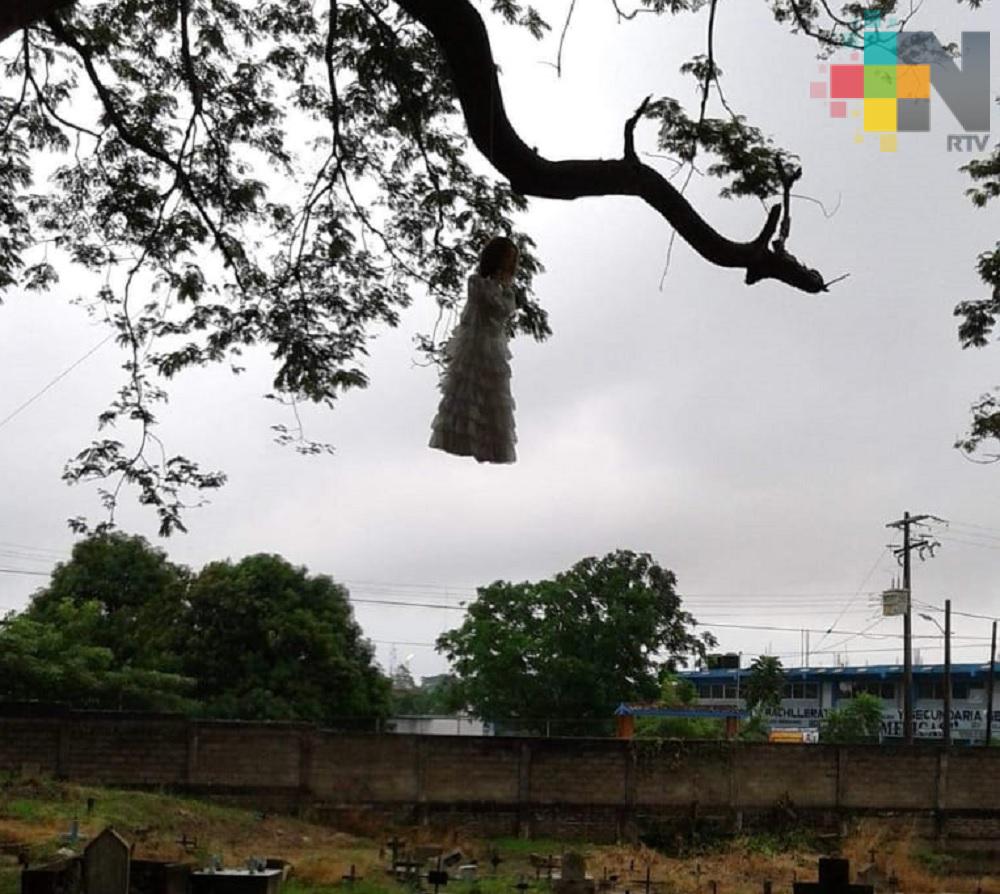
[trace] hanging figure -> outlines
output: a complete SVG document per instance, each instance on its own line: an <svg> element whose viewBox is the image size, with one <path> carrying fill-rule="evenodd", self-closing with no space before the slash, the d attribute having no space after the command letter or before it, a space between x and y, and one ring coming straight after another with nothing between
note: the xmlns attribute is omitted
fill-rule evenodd
<svg viewBox="0 0 1000 894"><path fill-rule="evenodd" d="M440 383L442 397L433 424L429 446L457 455L474 457L478 462L513 463L515 459L514 401L510 389L510 351L508 347L508 324L517 307L511 285L520 255L516 243L499 235L489 240L481 253L477 271L468 277L468 296L458 324L444 349L446 368Z"/></svg>

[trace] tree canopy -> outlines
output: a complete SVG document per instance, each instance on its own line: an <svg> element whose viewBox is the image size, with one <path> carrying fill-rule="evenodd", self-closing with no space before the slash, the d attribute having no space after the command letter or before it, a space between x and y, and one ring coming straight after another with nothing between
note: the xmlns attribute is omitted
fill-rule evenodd
<svg viewBox="0 0 1000 894"><path fill-rule="evenodd" d="M345 718L362 719L385 715L389 706L390 682L374 664L374 647L363 636L347 600L347 591L326 575L311 575L303 568L296 568L279 556L262 554L244 558L239 563L217 562L205 566L191 584L184 664L197 682L196 693L212 716L251 717L333 723Z"/></svg>
<svg viewBox="0 0 1000 894"><path fill-rule="evenodd" d="M588 730L588 721L610 719L615 708L623 701L654 700L661 691L659 676L662 667L674 668L690 657L704 655L705 648L715 643L711 634L694 634L695 619L682 609L673 573L659 566L649 554L620 550L599 558L586 558L551 579L517 584L501 580L477 589L477 597L468 606L465 622L437 638L437 649L447 657L458 679L457 690L476 715L488 721L516 721L526 731L543 732L547 718L578 721L580 730Z"/></svg>
<svg viewBox="0 0 1000 894"><path fill-rule="evenodd" d="M183 638L181 626L185 608L184 602L191 575L189 569L170 562L165 552L152 546L141 537L110 531L105 535L82 539L75 544L69 561L56 564L49 585L34 594L27 613L32 620L56 625L66 602L80 609L93 603L98 611L91 644L109 649L119 665L164 669L171 665L176 671L176 657Z"/></svg>
<svg viewBox="0 0 1000 894"><path fill-rule="evenodd" d="M877 697L867 693L861 693L833 709L821 720L820 731L820 741L826 743L841 744L878 743L880 736L882 717L882 701Z"/></svg>
<svg viewBox="0 0 1000 894"><path fill-rule="evenodd" d="M780 659L773 656L761 655L754 659L745 678L743 694L748 708L754 714L766 709L777 707L781 702L784 684L784 670Z"/></svg>
<svg viewBox="0 0 1000 894"><path fill-rule="evenodd" d="M112 648L99 644L106 634L106 619L97 600L77 603L68 598L47 604L44 620L37 620L30 611L19 615L9 614L0 625L0 698L8 701L61 703L83 708L104 708L181 711L196 711L197 705L191 696L194 680L158 666L152 661L137 665L119 660Z"/></svg>
<svg viewBox="0 0 1000 894"><path fill-rule="evenodd" d="M723 720L710 717L637 717L635 725L635 736L639 738L720 739L725 733ZM694 683L679 676L671 670L664 669L660 677L661 688L658 702L663 708L692 709L697 705L698 695L697 688Z"/></svg>
<svg viewBox="0 0 1000 894"><path fill-rule="evenodd" d="M346 589L324 575L313 575L276 555L253 555L236 562L212 562L197 572L175 564L140 537L113 532L93 536L77 543L70 561L57 565L49 586L35 593L25 612L8 615L0 626L0 697L10 700L61 702L83 707L169 710L225 718L307 721L322 724L368 721L388 714L390 683L374 662L374 649L353 617Z"/></svg>
<svg viewBox="0 0 1000 894"><path fill-rule="evenodd" d="M485 237L502 231L522 247L515 332L543 339L551 333L545 311L532 298L532 281L543 268L530 236L514 223L530 197L635 196L649 205L710 264L742 270L747 284L772 278L806 294L824 291L829 282L790 252L792 186L804 174L793 152L775 145L726 101L714 41L717 0L639 0L633 9L609 0L621 22L658 16L699 14L706 18L705 45L680 66L698 88L693 109L673 96L646 97L624 121L620 158L548 160L510 123L483 15L552 40L552 26L535 7L513 0L490 0L481 11L469 0L134 0L12 0L0 12L3 61L0 101L0 291L50 289L63 262L92 273L92 309L108 321L127 355L124 383L98 422L100 436L66 465L67 481L99 481L110 524L122 488L129 485L157 514L163 535L183 528L182 511L192 494L223 485L225 474L158 448L156 409L168 380L187 368L222 362L239 372L242 354L255 345L268 349L275 362L272 397L287 404L309 401L331 406L342 392L368 384L362 358L377 327L398 325L400 312L419 296L436 302L444 321L456 307L464 277ZM767 203L759 231L743 241L718 232L671 181L636 152L638 126L655 123L657 146L678 164L721 179L721 195ZM862 45L865 12L910 19L913 7L891 0L832 5L801 0L766 0L761 11L817 43L820 52ZM993 297L961 303L963 344L986 343L998 306L995 250L982 256L979 269ZM999 154L969 166L973 201L983 205L997 194ZM1000 432L996 404L989 398L979 405L967 450ZM306 439L299 425L277 425L277 439L307 453L330 448ZM429 360L440 360L442 328L416 337ZM470 163L470 139L499 177L476 173ZM567 36L574 3L559 32Z"/></svg>

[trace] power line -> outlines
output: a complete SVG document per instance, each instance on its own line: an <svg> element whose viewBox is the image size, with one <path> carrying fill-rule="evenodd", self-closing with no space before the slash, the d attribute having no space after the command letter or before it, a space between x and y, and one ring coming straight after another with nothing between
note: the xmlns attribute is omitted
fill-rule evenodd
<svg viewBox="0 0 1000 894"><path fill-rule="evenodd" d="M0 421L0 428L3 427L42 396L55 385L115 336L115 332L108 335L39 390L12 411Z"/></svg>
<svg viewBox="0 0 1000 894"><path fill-rule="evenodd" d="M946 534L936 533L934 538L949 543L966 545L993 550L1000 550L1000 543L996 544L961 539Z"/></svg>
<svg viewBox="0 0 1000 894"><path fill-rule="evenodd" d="M862 589L874 573L889 551L889 547L885 547L879 554L875 562L863 579L857 591L831 625L831 631L842 620L847 611L861 593ZM824 633L815 648L820 647L830 632Z"/></svg>
<svg viewBox="0 0 1000 894"><path fill-rule="evenodd" d="M998 616L992 616L966 612L952 609L952 614L977 619L989 620L991 621L998 620ZM916 604L922 608L941 613L946 610L942 607L927 603L917 602Z"/></svg>

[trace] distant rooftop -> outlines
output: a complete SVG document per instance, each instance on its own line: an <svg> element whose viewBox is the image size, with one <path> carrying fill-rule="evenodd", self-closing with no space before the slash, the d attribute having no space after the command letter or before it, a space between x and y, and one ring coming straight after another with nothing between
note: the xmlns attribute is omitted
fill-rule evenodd
<svg viewBox="0 0 1000 894"><path fill-rule="evenodd" d="M876 676L881 678L903 675L904 669L903 664L882 664L878 665L849 666L787 667L782 670L786 678L805 679L832 679L846 677L857 677ZM678 676L694 680L719 680L736 679L737 669L712 669L708 670L679 671ZM979 663L953 663L951 667L952 674L973 676L988 673L990 666L988 662ZM913 665L913 675L928 674L944 674L944 663L929 664ZM749 673L749 667L744 667L739 672L743 677Z"/></svg>

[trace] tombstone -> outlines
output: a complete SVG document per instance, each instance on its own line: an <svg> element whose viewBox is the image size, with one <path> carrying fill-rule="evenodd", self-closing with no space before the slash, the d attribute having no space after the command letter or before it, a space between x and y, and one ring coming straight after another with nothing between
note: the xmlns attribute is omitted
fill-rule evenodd
<svg viewBox="0 0 1000 894"><path fill-rule="evenodd" d="M561 879L567 881L581 881L586 879L586 864L584 858L580 854L573 852L567 852L563 854L562 861Z"/></svg>
<svg viewBox="0 0 1000 894"><path fill-rule="evenodd" d="M459 878L464 881L474 881L477 879L478 865L476 862L459 866L458 871Z"/></svg>
<svg viewBox="0 0 1000 894"><path fill-rule="evenodd" d="M189 878L191 894L276 894L280 889L283 873L278 869L249 870L245 869L223 869L221 870L205 870L192 873Z"/></svg>
<svg viewBox="0 0 1000 894"><path fill-rule="evenodd" d="M449 872L440 868L427 872L427 882L434 887L434 894L438 894L439 886L447 886L449 879Z"/></svg>
<svg viewBox="0 0 1000 894"><path fill-rule="evenodd" d="M265 863L265 869L278 869L281 873L282 881L287 881L292 869L292 865L289 861L279 858L266 858Z"/></svg>
<svg viewBox="0 0 1000 894"><path fill-rule="evenodd" d="M82 868L80 858L72 857L43 865L23 868L21 875L21 894L77 894L81 890Z"/></svg>
<svg viewBox="0 0 1000 894"><path fill-rule="evenodd" d="M133 859L130 865L129 894L186 894L189 875L194 867L190 864L179 862Z"/></svg>
<svg viewBox="0 0 1000 894"><path fill-rule="evenodd" d="M586 878L586 864L582 855L574 852L567 852L562 855L561 862L560 878L552 883L554 894L595 894L596 884L594 880Z"/></svg>
<svg viewBox="0 0 1000 894"><path fill-rule="evenodd" d="M463 862L464 856L461 851L462 850L456 848L444 855L441 862L446 868L451 868L456 866Z"/></svg>
<svg viewBox="0 0 1000 894"><path fill-rule="evenodd" d="M818 872L819 877L817 882L794 882L793 887L793 894L875 894L873 885L858 884L850 885L850 874L849 861L841 858L820 858Z"/></svg>
<svg viewBox="0 0 1000 894"><path fill-rule="evenodd" d="M107 827L85 847L83 858L84 894L129 894L130 846L113 828Z"/></svg>

